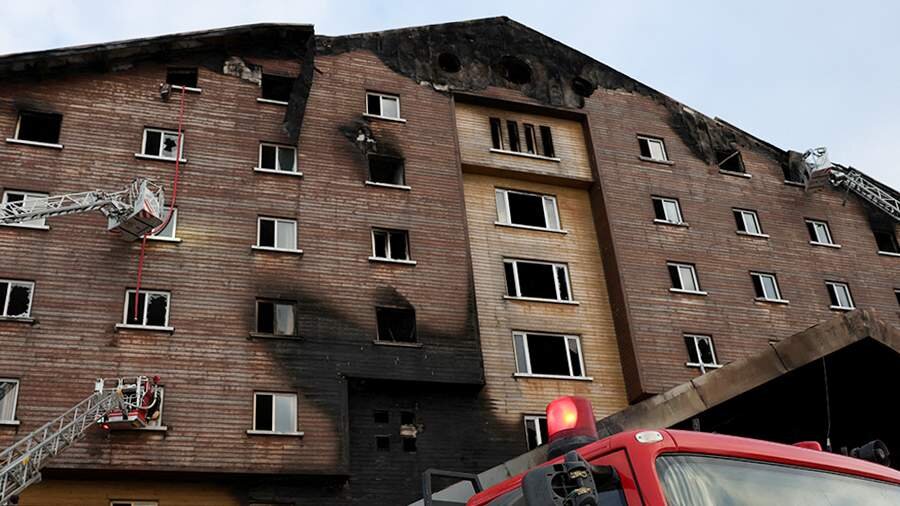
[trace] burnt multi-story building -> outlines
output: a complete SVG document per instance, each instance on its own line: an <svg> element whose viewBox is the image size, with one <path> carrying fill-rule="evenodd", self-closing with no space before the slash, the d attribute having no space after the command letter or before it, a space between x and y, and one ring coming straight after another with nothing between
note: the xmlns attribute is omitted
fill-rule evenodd
<svg viewBox="0 0 900 506"><path fill-rule="evenodd" d="M102 215L82 214L0 228L0 444L10 444L90 393L94 378L158 373L165 389L160 417L144 430L94 432L51 463L43 482L22 495L22 504L396 504L419 497L419 474L429 467L479 471L543 442L542 407L556 395L588 396L602 417L853 307L871 307L894 316L900 282L895 224L861 202L831 190L804 192L793 156L716 119L708 118L592 59L505 17L340 37L317 36L305 25L258 25L0 57L0 189L6 202L94 189L117 190L139 175L166 185L172 220L143 246L105 234Z"/></svg>

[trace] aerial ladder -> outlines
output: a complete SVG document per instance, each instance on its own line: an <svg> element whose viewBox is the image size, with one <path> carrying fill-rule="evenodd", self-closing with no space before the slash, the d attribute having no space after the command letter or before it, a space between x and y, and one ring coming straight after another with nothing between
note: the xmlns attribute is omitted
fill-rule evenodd
<svg viewBox="0 0 900 506"><path fill-rule="evenodd" d="M884 189L884 187L865 174L851 167L845 167L831 162L828 158L826 148L821 147L808 150L802 155L804 166L804 180L805 186L808 191L820 189L828 184L837 189L852 192L870 204L893 218L896 222L900 222L900 199Z"/></svg>
<svg viewBox="0 0 900 506"><path fill-rule="evenodd" d="M41 480L41 469L47 465L48 461L81 439L92 426L100 424L104 429L144 427L159 415L160 398L159 377L138 376L129 378L107 379L97 379L93 393L61 415L43 425L0 453L0 506L17 504L18 496L25 488Z"/></svg>

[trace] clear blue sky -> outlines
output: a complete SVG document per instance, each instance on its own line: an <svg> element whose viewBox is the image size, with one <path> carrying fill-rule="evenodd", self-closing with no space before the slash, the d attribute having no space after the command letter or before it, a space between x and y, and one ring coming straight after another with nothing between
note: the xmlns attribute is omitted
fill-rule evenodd
<svg viewBox="0 0 900 506"><path fill-rule="evenodd" d="M720 117L783 148L799 150L822 145L827 146L833 160L855 166L900 190L900 160L893 154L900 145L900 2L774 1L603 1L449 1L405 0L388 2L283 0L207 0L168 2L40 0L0 0L0 54L266 21L312 23L320 34L334 35L501 15L506 15L551 36L707 114Z"/></svg>

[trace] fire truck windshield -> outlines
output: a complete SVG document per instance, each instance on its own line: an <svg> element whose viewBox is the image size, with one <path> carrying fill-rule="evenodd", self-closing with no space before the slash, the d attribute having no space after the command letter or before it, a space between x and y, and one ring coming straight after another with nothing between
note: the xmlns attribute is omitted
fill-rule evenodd
<svg viewBox="0 0 900 506"><path fill-rule="evenodd" d="M723 506L734 505L751 506L788 505L875 506L888 506L900 504L900 486L893 484L822 471L754 461L687 454L669 454L658 457L656 466L668 506Z"/></svg>

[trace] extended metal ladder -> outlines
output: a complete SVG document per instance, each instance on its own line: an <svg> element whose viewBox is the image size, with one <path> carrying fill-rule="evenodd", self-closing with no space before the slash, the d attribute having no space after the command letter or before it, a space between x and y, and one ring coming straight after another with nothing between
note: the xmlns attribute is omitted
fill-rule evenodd
<svg viewBox="0 0 900 506"><path fill-rule="evenodd" d="M852 167L845 167L831 163L828 159L825 148L808 149L803 155L803 159L806 166L804 177L807 190L814 190L822 187L827 183L836 188L848 190L890 216L896 221L900 223L900 200L886 190L873 179Z"/></svg>

